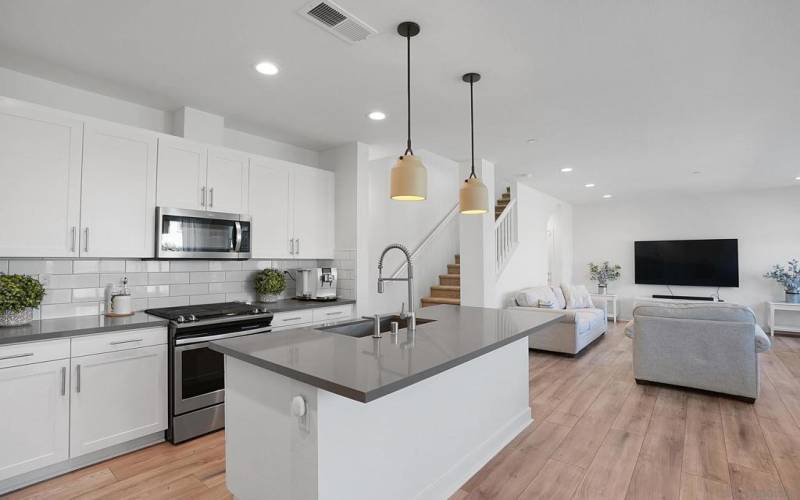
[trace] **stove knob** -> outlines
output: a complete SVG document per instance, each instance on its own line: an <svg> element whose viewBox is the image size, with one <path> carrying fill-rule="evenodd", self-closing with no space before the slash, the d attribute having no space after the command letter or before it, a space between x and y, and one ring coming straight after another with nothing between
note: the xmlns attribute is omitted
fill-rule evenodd
<svg viewBox="0 0 800 500"><path fill-rule="evenodd" d="M266 307L262 307L261 310L262 313L267 313L269 312L267 308Z"/></svg>
<svg viewBox="0 0 800 500"><path fill-rule="evenodd" d="M184 323L185 321L185 319L183 315L180 315L175 318L175 319L177 323Z"/></svg>
<svg viewBox="0 0 800 500"><path fill-rule="evenodd" d="M188 321L197 321L197 317L193 314L190 314L188 317Z"/></svg>
<svg viewBox="0 0 800 500"><path fill-rule="evenodd" d="M251 311L252 314L258 314L262 311L257 307L254 307Z"/></svg>

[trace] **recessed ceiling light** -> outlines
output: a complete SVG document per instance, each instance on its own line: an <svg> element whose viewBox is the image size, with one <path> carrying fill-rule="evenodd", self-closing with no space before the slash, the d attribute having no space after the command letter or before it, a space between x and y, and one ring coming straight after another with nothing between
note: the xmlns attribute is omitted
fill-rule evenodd
<svg viewBox="0 0 800 500"><path fill-rule="evenodd" d="M279 71L278 67L273 63L268 61L264 61L259 63L255 66L256 71L262 74L267 75L276 75Z"/></svg>
<svg viewBox="0 0 800 500"><path fill-rule="evenodd" d="M375 121L380 121L385 119L387 115L383 112L379 111L373 111L368 114L368 118Z"/></svg>
<svg viewBox="0 0 800 500"><path fill-rule="evenodd" d="M603 197L604 199L608 199L612 198L612 195L610 194L604 194Z"/></svg>
<svg viewBox="0 0 800 500"><path fill-rule="evenodd" d="M795 178L796 181L800 181L800 176L798 176L796 177Z"/></svg>
<svg viewBox="0 0 800 500"><path fill-rule="evenodd" d="M698 175L702 173L701 171L696 170L691 173L694 175Z"/></svg>
<svg viewBox="0 0 800 500"><path fill-rule="evenodd" d="M585 184L586 189L587 188L591 188L595 187L595 184L593 183L589 183Z"/></svg>
<svg viewBox="0 0 800 500"><path fill-rule="evenodd" d="M536 139L534 138L530 138L525 142L530 143L532 143L536 142Z"/></svg>
<svg viewBox="0 0 800 500"><path fill-rule="evenodd" d="M569 167L564 167L563 169L562 167L560 171L564 173L572 172L573 170L573 168Z"/></svg>

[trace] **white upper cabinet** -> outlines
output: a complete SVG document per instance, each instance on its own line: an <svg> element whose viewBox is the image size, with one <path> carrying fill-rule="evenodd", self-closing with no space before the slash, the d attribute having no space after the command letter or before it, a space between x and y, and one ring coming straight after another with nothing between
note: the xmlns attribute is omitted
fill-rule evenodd
<svg viewBox="0 0 800 500"><path fill-rule="evenodd" d="M242 213L247 213L248 157L243 154L227 150L212 148L208 150L207 182L207 209L215 212Z"/></svg>
<svg viewBox="0 0 800 500"><path fill-rule="evenodd" d="M327 171L309 167L297 166L294 170L293 195L293 201L292 205L294 209L293 226L294 242L294 257L306 259L332 259L334 252L334 173Z"/></svg>
<svg viewBox="0 0 800 500"><path fill-rule="evenodd" d="M123 126L87 122L84 134L84 154L82 175L80 253L81 257L139 257L146 258L154 256L154 214L156 198L156 165L157 143L155 134Z"/></svg>
<svg viewBox="0 0 800 500"><path fill-rule="evenodd" d="M162 207L204 210L209 197L206 188L207 146L178 138L159 137L158 144L157 205Z"/></svg>
<svg viewBox="0 0 800 500"><path fill-rule="evenodd" d="M265 158L251 158L250 163L249 200L249 209L252 225L252 257L257 258L293 258L290 249L290 195L291 164L283 161Z"/></svg>
<svg viewBox="0 0 800 500"><path fill-rule="evenodd" d="M69 360L65 359L0 369L0 397L4 402L0 417L0 481L30 471L66 460L69 452Z"/></svg>
<svg viewBox="0 0 800 500"><path fill-rule="evenodd" d="M64 113L8 99L0 99L0 211L2 218L0 229L0 257L74 257L78 255L78 234L80 202L83 122Z"/></svg>

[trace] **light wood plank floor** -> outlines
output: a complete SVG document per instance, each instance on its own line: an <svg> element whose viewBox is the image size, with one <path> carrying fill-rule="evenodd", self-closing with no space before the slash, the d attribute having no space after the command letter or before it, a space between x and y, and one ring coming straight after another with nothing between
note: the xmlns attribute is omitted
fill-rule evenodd
<svg viewBox="0 0 800 500"><path fill-rule="evenodd" d="M754 405L680 390L636 385L632 374L630 341L622 335L622 324L615 325L605 338L577 360L540 353L531 354L531 393L535 421L453 495L456 500L493 499L800 499L800 337L775 337L773 351L761 355L762 395ZM77 471L8 495L10 499L127 498L216 500L231 498L224 485L224 433L220 432L177 446L162 444Z"/></svg>

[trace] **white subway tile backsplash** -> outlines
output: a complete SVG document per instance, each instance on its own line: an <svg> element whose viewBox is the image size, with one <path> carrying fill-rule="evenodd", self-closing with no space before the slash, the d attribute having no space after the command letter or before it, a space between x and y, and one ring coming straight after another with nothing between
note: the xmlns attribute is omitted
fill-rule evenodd
<svg viewBox="0 0 800 500"><path fill-rule="evenodd" d="M135 286L131 288L131 293L134 298L151 297L160 297L169 296L170 289L169 285L149 285L145 286Z"/></svg>
<svg viewBox="0 0 800 500"><path fill-rule="evenodd" d="M62 275L54 274L49 274L44 277L40 277L40 281L46 284L48 288L60 289L67 288L82 288L99 287L99 274L66 274Z"/></svg>
<svg viewBox="0 0 800 500"><path fill-rule="evenodd" d="M249 271L233 271L225 273L225 281L252 281L255 277L258 271L247 270Z"/></svg>
<svg viewBox="0 0 800 500"><path fill-rule="evenodd" d="M242 270L242 261L209 261L209 271L237 271Z"/></svg>
<svg viewBox="0 0 800 500"><path fill-rule="evenodd" d="M221 283L209 283L209 293L236 293L244 291L243 282L223 282Z"/></svg>
<svg viewBox="0 0 800 500"><path fill-rule="evenodd" d="M261 270L272 267L273 261L269 260L250 260L242 262L242 270Z"/></svg>
<svg viewBox="0 0 800 500"><path fill-rule="evenodd" d="M105 301L105 288L78 288L72 289L72 302L80 302Z"/></svg>
<svg viewBox="0 0 800 500"><path fill-rule="evenodd" d="M148 299L146 298L135 298L133 299L132 300L132 307L134 311L140 311L144 310L148 308Z"/></svg>
<svg viewBox="0 0 800 500"><path fill-rule="evenodd" d="M189 278L190 276L188 272L182 273L174 273L171 272L167 273L148 273L148 284L152 285L167 284L172 284L189 283Z"/></svg>
<svg viewBox="0 0 800 500"><path fill-rule="evenodd" d="M172 272L180 272L203 271L209 271L209 261L175 261L171 263L170 270Z"/></svg>
<svg viewBox="0 0 800 500"><path fill-rule="evenodd" d="M125 271L130 273L131 272L169 272L170 268L170 261L147 261L129 260L125 262Z"/></svg>
<svg viewBox="0 0 800 500"><path fill-rule="evenodd" d="M222 282L226 280L226 273L223 271L216 271L212 272L190 272L190 283L201 283L218 282Z"/></svg>
<svg viewBox="0 0 800 500"><path fill-rule="evenodd" d="M217 303L227 301L225 294L210 294L208 295L196 295L190 296L190 305Z"/></svg>
<svg viewBox="0 0 800 500"><path fill-rule="evenodd" d="M52 318L94 315L100 314L100 302L87 302L85 303L74 303L56 304L42 305L40 309L41 311L41 319L48 319Z"/></svg>
<svg viewBox="0 0 800 500"><path fill-rule="evenodd" d="M254 293L247 293L242 292L238 293L226 293L226 301L231 301L250 302L255 301L256 297Z"/></svg>
<svg viewBox="0 0 800 500"><path fill-rule="evenodd" d="M77 274L82 273L121 273L125 271L125 261L119 260L76 260L73 264L73 273Z"/></svg>
<svg viewBox="0 0 800 500"><path fill-rule="evenodd" d="M9 274L26 274L30 275L41 274L71 274L73 267L73 261L69 260L43 260L22 259L18 260L9 260Z"/></svg>
<svg viewBox="0 0 800 500"><path fill-rule="evenodd" d="M169 307L180 306L189 304L189 296L172 296L170 297L157 297L148 299L148 308L154 308Z"/></svg>
<svg viewBox="0 0 800 500"><path fill-rule="evenodd" d="M43 299L42 304L50 304L69 303L71 300L71 289L47 289L45 295Z"/></svg>
<svg viewBox="0 0 800 500"><path fill-rule="evenodd" d="M206 283L197 283L193 284L176 284L170 285L170 295L174 296L183 295L201 295L209 293L209 285Z"/></svg>
<svg viewBox="0 0 800 500"><path fill-rule="evenodd" d="M8 260L0 260L0 274L8 274Z"/></svg>
<svg viewBox="0 0 800 500"><path fill-rule="evenodd" d="M122 280L124 277L128 277L128 286L133 286L148 285L148 273L112 273L110 274L101 274L99 284L103 287L110 284L116 286L121 286Z"/></svg>

